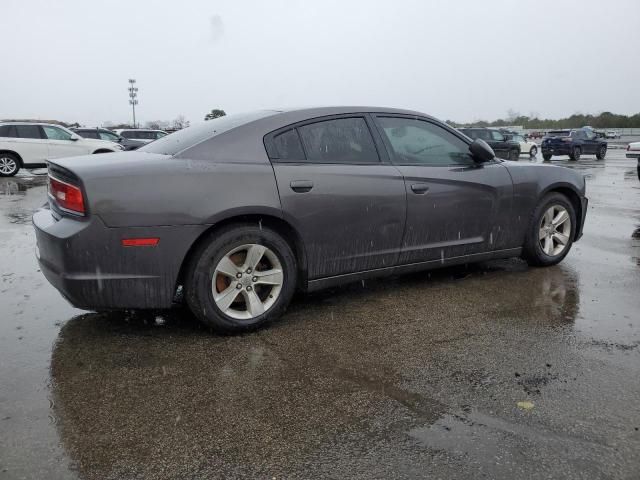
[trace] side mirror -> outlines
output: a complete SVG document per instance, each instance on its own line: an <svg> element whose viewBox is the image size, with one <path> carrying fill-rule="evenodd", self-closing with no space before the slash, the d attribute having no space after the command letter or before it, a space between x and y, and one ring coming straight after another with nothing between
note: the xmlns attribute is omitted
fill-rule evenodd
<svg viewBox="0 0 640 480"><path fill-rule="evenodd" d="M76 135L75 133L71 135L70 140L73 141L77 141L81 138L77 133Z"/></svg>
<svg viewBox="0 0 640 480"><path fill-rule="evenodd" d="M493 150L485 141L480 139L475 139L469 147L469 151L476 162L480 163L489 162L495 158L495 154Z"/></svg>

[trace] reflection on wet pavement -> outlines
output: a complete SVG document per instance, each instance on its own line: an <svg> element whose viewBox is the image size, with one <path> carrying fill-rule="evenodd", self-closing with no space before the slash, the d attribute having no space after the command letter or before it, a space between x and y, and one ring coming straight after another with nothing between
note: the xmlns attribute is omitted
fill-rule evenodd
<svg viewBox="0 0 640 480"><path fill-rule="evenodd" d="M519 260L497 261L378 281L297 297L281 322L253 334L233 337L214 336L182 309L169 312L85 313L72 309L41 279L33 259L30 226L10 221L17 213L32 210L44 201L44 183L0 197L0 230L11 256L2 279L3 306L10 317L0 325L0 405L7 405L7 420L0 420L11 441L0 438L0 466L10 478L240 478L413 478L417 477L466 478L633 478L640 467L640 415L638 371L640 364L638 236L640 218L638 179L626 178L626 161L610 153L605 162L554 160L587 173L590 208L584 236L560 266L534 270Z"/></svg>

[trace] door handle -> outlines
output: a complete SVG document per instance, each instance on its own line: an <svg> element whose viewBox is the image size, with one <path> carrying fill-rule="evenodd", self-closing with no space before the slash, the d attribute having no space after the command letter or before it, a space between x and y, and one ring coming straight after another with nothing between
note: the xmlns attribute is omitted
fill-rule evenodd
<svg viewBox="0 0 640 480"><path fill-rule="evenodd" d="M419 194L425 194L429 189L429 188L428 184L422 183L416 183L418 184L413 184L411 185L411 189L414 193Z"/></svg>
<svg viewBox="0 0 640 480"><path fill-rule="evenodd" d="M290 182L290 186L293 191L299 193L305 193L310 191L313 187L313 182L308 180L295 180Z"/></svg>

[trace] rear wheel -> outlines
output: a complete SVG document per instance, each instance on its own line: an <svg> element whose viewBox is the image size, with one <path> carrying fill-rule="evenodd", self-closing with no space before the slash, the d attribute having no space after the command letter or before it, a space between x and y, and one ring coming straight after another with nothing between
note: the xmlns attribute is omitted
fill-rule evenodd
<svg viewBox="0 0 640 480"><path fill-rule="evenodd" d="M186 278L186 300L193 313L204 323L221 332L232 333L252 330L277 318L284 312L292 297L296 284L296 260L288 243L276 232L268 228L245 224L218 231L194 255Z"/></svg>
<svg viewBox="0 0 640 480"><path fill-rule="evenodd" d="M568 253L572 245L576 226L576 216L574 207L567 197L559 193L552 193L545 196L535 209L531 218L523 250L523 256L531 266L550 266L559 263Z"/></svg>
<svg viewBox="0 0 640 480"><path fill-rule="evenodd" d="M606 155L607 147L603 145L604 146L599 147L599 148L596 154L596 158L599 160L600 160L604 159Z"/></svg>
<svg viewBox="0 0 640 480"><path fill-rule="evenodd" d="M20 162L19 158L15 155L10 153L0 153L0 176L8 177L13 176L19 171L20 167Z"/></svg>
<svg viewBox="0 0 640 480"><path fill-rule="evenodd" d="M579 160L581 155L581 151L580 147L574 147L572 151L569 156L570 160L574 161L578 161Z"/></svg>
<svg viewBox="0 0 640 480"><path fill-rule="evenodd" d="M533 146L532 146L529 153L531 157L536 157L538 151L537 147Z"/></svg>
<svg viewBox="0 0 640 480"><path fill-rule="evenodd" d="M543 154L543 157L544 161L550 161L552 157L552 155L550 154Z"/></svg>

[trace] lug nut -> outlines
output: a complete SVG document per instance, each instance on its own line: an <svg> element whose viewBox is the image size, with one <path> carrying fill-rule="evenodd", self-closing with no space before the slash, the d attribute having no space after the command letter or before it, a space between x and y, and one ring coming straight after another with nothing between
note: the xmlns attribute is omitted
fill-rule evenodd
<svg viewBox="0 0 640 480"><path fill-rule="evenodd" d="M251 267L250 269L249 267L246 271L246 273L250 274L252 271Z"/></svg>
<svg viewBox="0 0 640 480"><path fill-rule="evenodd" d="M251 286L247 286L246 289L247 291L251 291L252 289L252 287Z"/></svg>
<svg viewBox="0 0 640 480"><path fill-rule="evenodd" d="M240 272L236 274L237 279L238 278L241 278L242 276L242 272L241 274Z"/></svg>
<svg viewBox="0 0 640 480"><path fill-rule="evenodd" d="M241 283L238 282L236 286L237 289L241 289L242 287Z"/></svg>
<svg viewBox="0 0 640 480"><path fill-rule="evenodd" d="M254 283L258 281L258 277L254 276L253 278L252 276L252 282L254 282Z"/></svg>

